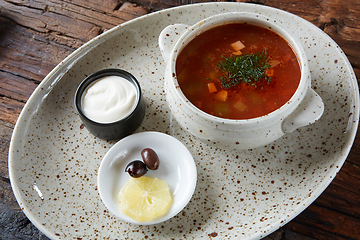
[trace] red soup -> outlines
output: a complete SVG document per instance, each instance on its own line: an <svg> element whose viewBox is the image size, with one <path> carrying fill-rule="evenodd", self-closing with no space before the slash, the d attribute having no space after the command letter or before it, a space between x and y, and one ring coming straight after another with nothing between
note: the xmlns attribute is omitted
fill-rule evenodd
<svg viewBox="0 0 360 240"><path fill-rule="evenodd" d="M297 58L289 44L281 37L268 29L244 23L236 23L216 27L201 34L191 41L180 53L177 59L176 66L177 79L182 91L189 101L204 112L218 117L230 119L248 119L263 116L279 108L289 100L295 92L299 84L301 75L299 64Z"/></svg>

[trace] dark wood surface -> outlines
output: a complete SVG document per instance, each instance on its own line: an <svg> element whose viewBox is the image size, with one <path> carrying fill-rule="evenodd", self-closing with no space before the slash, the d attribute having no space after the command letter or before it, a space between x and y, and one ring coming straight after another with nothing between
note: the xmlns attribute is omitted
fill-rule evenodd
<svg viewBox="0 0 360 240"><path fill-rule="evenodd" d="M124 2L119 0L0 0L0 239L48 239L36 229L21 211L11 190L8 171L8 149L11 135L17 119L28 98L40 82L58 63L84 43L111 28L124 22L152 12L181 5L208 1L176 0L134 0L130 2ZM265 239L360 239L360 138L358 134L350 153L344 165L334 180L321 196L301 214L282 228ZM347 56L353 67L359 83L360 75L360 0L255 0L242 2L250 2L254 4L261 4L282 9L295 14L311 22L324 31L338 43Z"/></svg>

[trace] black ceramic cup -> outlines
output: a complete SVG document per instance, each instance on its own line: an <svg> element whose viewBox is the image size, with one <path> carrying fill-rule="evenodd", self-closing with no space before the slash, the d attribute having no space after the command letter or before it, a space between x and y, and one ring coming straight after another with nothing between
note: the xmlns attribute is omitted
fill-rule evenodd
<svg viewBox="0 0 360 240"><path fill-rule="evenodd" d="M75 106L79 116L83 123L90 133L99 138L107 140L111 140L123 138L133 133L141 124L145 115L145 103L141 91L140 85L137 80L133 75L126 71L119 69L104 69L90 75L82 81L77 90L75 96ZM119 76L126 79L132 84L133 84L136 90L136 103L131 113L130 113L125 117L117 121L109 123L100 123L93 120L87 117L84 113L82 107L82 96L85 91L90 84L97 80L107 76Z"/></svg>

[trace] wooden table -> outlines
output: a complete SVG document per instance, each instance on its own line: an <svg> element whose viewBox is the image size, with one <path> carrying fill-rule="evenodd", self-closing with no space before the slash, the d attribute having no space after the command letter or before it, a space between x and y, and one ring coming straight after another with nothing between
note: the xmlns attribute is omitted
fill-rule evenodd
<svg viewBox="0 0 360 240"><path fill-rule="evenodd" d="M20 210L12 191L10 184L8 170L8 148L14 126L18 117L28 98L41 81L57 64L77 48L96 36L117 25L140 16L156 11L185 4L191 4L195 1L163 0L134 0L130 3L117 0L38 0L34 1L16 0L0 0L0 142L0 239L48 239L37 230ZM271 239L360 239L360 136L358 135L347 159L341 170L331 184L317 200L301 214L282 228L266 238ZM312 0L252 0L240 2L249 2L279 8L295 14L313 23L333 38L340 46L346 54L352 65L359 81L360 71L360 0L343 1L327 0L322 1ZM195 2L207 2L207 0Z"/></svg>

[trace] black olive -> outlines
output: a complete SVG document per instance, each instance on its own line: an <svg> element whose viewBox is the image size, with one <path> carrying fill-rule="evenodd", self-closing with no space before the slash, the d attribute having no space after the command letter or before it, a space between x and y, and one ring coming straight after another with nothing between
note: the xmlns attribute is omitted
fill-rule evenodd
<svg viewBox="0 0 360 240"><path fill-rule="evenodd" d="M148 170L146 164L139 160L135 160L135 161L130 162L127 166L125 170L125 172L128 172L131 177L137 178L143 176Z"/></svg>
<svg viewBox="0 0 360 240"><path fill-rule="evenodd" d="M146 165L150 170L157 170L159 167L160 161L158 156L154 150L150 148L146 148L142 150L141 154L142 158Z"/></svg>

